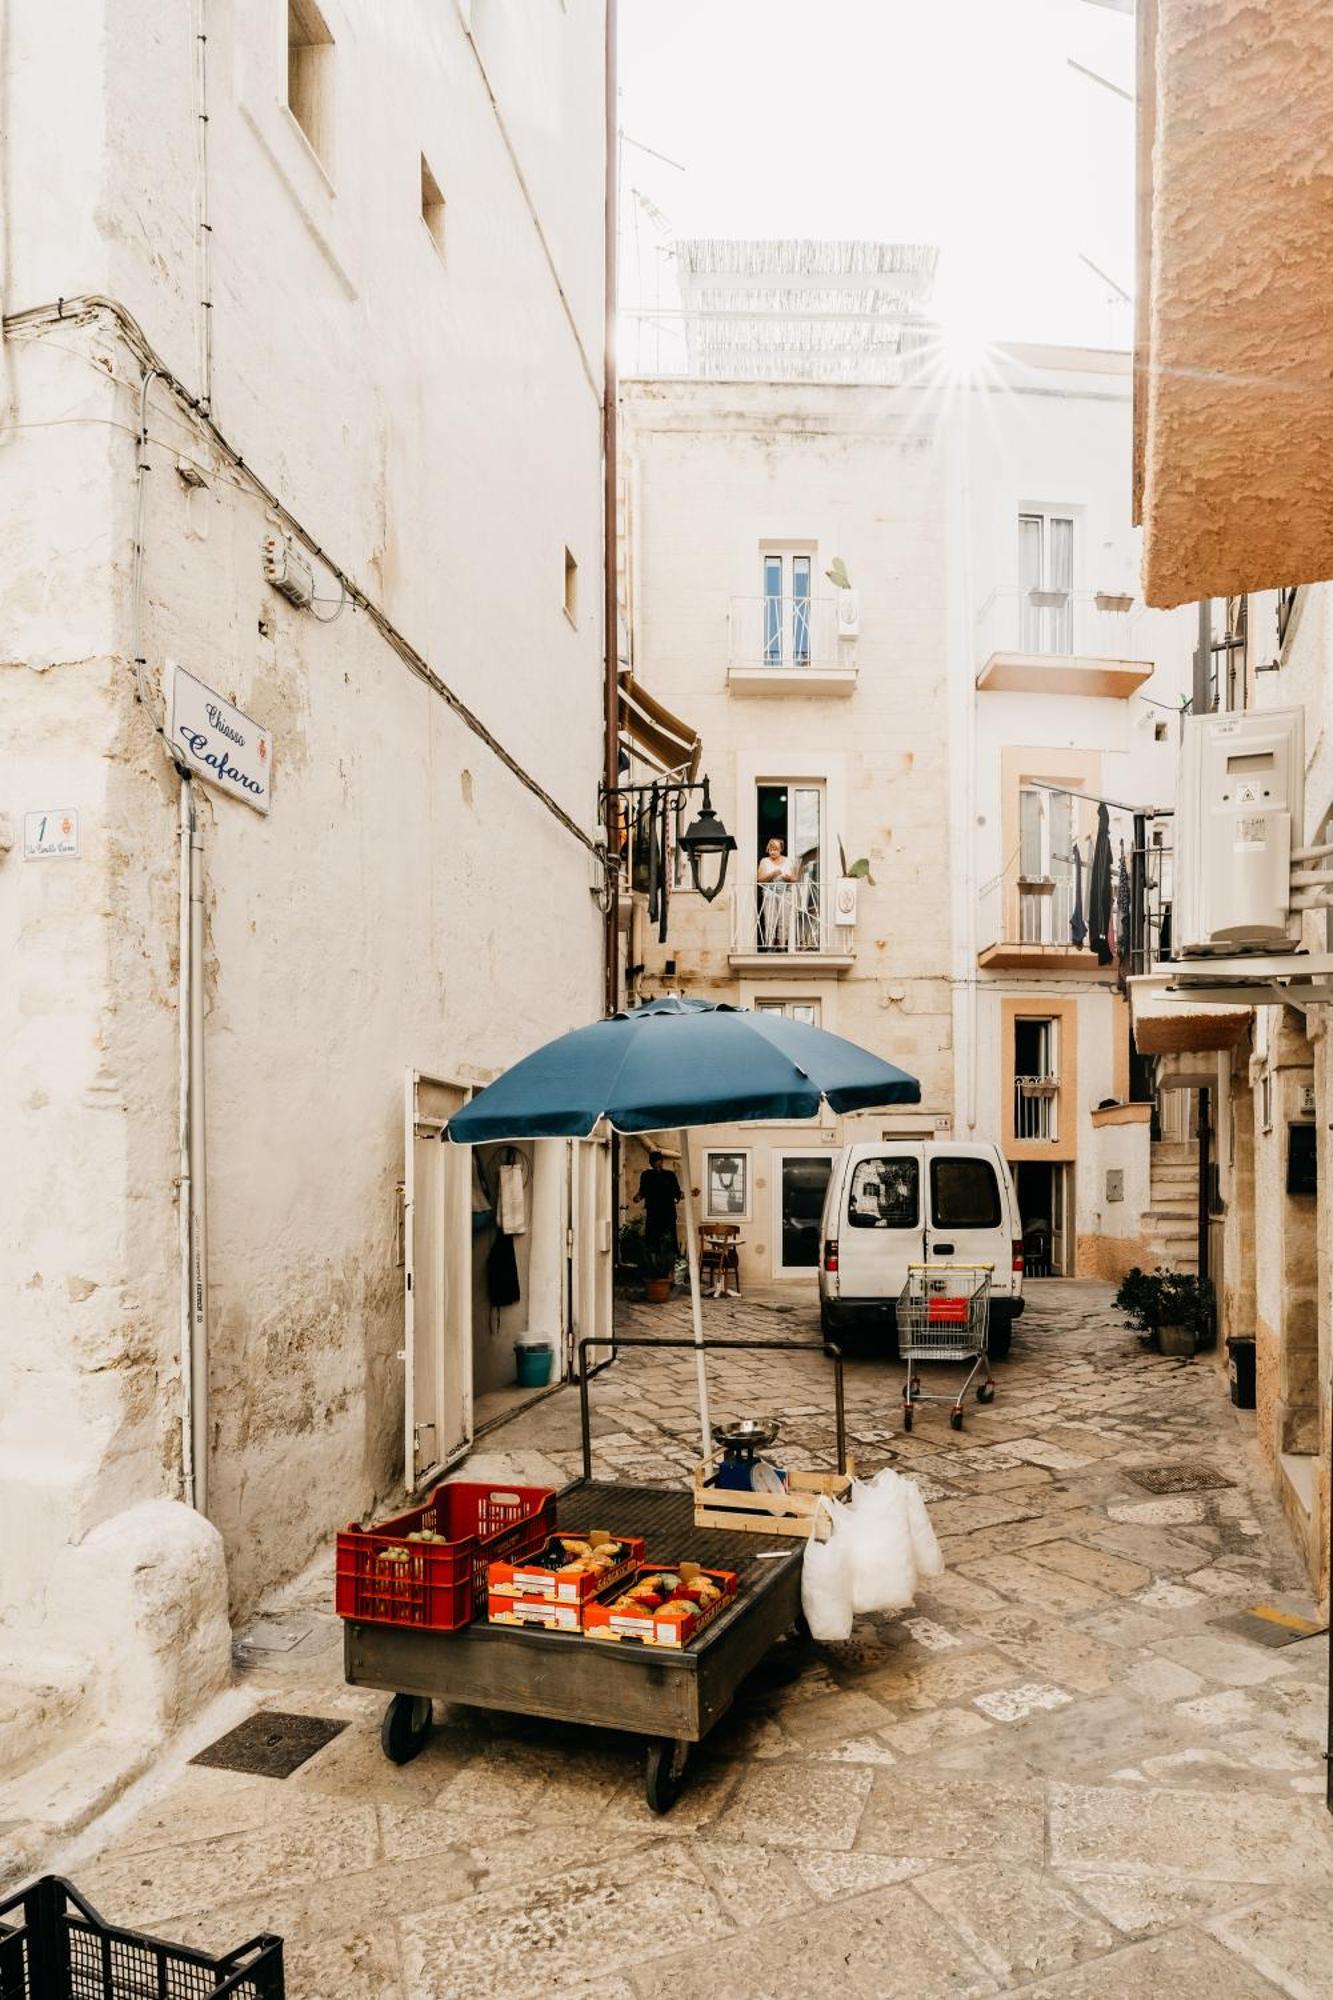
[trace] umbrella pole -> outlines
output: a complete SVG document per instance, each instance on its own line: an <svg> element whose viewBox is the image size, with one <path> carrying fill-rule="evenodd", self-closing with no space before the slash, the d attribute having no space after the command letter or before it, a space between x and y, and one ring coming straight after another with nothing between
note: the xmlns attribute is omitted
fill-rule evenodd
<svg viewBox="0 0 1333 2000"><path fill-rule="evenodd" d="M705 1460L713 1450L703 1336L699 1246L697 1224L691 1191L692 1171L688 1131L683 1128L679 1131L681 1163L684 1179L687 1255L690 1285L693 1335L696 1351L698 1398L702 1437L702 1455Z"/></svg>

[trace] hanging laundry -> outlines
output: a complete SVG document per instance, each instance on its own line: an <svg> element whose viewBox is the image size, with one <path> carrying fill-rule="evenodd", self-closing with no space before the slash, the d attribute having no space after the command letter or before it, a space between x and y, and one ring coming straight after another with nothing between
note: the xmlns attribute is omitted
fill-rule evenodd
<svg viewBox="0 0 1333 2000"><path fill-rule="evenodd" d="M1116 888L1117 954L1122 965L1129 959L1131 944L1131 887L1130 874L1122 840L1121 844Z"/></svg>
<svg viewBox="0 0 1333 2000"><path fill-rule="evenodd" d="M1107 934L1112 921L1112 858L1107 805L1098 805L1097 827L1090 873L1088 918L1091 944L1100 965L1109 965L1114 961Z"/></svg>
<svg viewBox="0 0 1333 2000"><path fill-rule="evenodd" d="M525 1157L511 1148L500 1168L499 1222L503 1232L511 1236L525 1234L527 1229L527 1201L528 1165Z"/></svg>
<svg viewBox="0 0 1333 2000"><path fill-rule="evenodd" d="M1073 857L1075 886L1070 928L1071 942L1077 947L1082 947L1087 937L1087 928L1083 908L1083 859L1079 843L1075 841L1073 845Z"/></svg>
<svg viewBox="0 0 1333 2000"><path fill-rule="evenodd" d="M518 1303L521 1293L514 1238L498 1230L486 1258L486 1279L489 1304L498 1309Z"/></svg>

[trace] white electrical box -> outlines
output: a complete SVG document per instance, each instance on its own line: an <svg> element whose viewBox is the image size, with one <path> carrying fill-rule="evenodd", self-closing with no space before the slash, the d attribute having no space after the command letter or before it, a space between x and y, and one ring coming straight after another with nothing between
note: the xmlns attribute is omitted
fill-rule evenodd
<svg viewBox="0 0 1333 2000"><path fill-rule="evenodd" d="M1291 854L1302 842L1304 818L1304 752L1301 710L1189 716L1183 726L1180 791L1177 803L1173 943L1176 954L1227 955L1245 951L1282 952L1300 943L1300 916L1291 909Z"/></svg>
<svg viewBox="0 0 1333 2000"><path fill-rule="evenodd" d="M838 637L851 638L859 636L860 630L859 594L851 588L844 588L835 592Z"/></svg>
<svg viewBox="0 0 1333 2000"><path fill-rule="evenodd" d="M277 591L298 607L307 607L313 602L314 582L312 567L296 549L289 537L269 533L263 540L261 547L261 560L264 577Z"/></svg>

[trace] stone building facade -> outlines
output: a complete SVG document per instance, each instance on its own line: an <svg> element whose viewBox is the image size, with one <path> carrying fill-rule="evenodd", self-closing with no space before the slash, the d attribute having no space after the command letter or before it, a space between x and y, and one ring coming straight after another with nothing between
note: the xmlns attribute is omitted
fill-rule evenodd
<svg viewBox="0 0 1333 2000"><path fill-rule="evenodd" d="M1258 9L1152 0L1138 8L1139 227L1134 492L1144 526L1144 594L1156 605L1203 601L1200 710L1300 710L1304 733L1304 823L1293 828L1293 845L1326 843L1333 797L1329 731L1333 660L1329 484L1329 320L1322 303L1331 240L1325 188L1333 65L1323 14L1297 0ZM1254 1338L1258 1437L1317 1592L1328 1591L1330 1407L1333 1400L1333 1268L1329 1264L1330 1082L1327 1049L1330 994L1304 982L1299 1004L1283 1004L1280 991L1226 988L1171 997L1162 972L1133 996L1138 1046L1167 1053L1175 1076L1203 1094L1217 1171L1208 1201L1222 1337ZM1304 951L1328 953L1328 914L1313 907L1300 919Z"/></svg>
<svg viewBox="0 0 1333 2000"><path fill-rule="evenodd" d="M531 1160L532 1258L520 1304L492 1314L479 1276L484 1200L441 1179L438 1119L467 1092L545 1037L597 1014L602 990L597 791L603 765L602 423L606 140L604 8L410 1L368 13L341 0L90 4L76 37L53 31L49 8L12 0L4 14L0 468L3 1078L0 1460L0 1657L7 1757L29 1755L58 1715L138 1744L226 1678L228 1629L350 1519L465 1441L479 1396L513 1379L513 1340L531 1329L566 1344L566 1148ZM257 722L266 757L267 813L180 771L166 744L176 666ZM417 1283L417 1463L404 1447L405 1179L450 1238L427 1237ZM192 1088L182 1018L191 816L201 852L202 1088ZM207 1265L181 1219L186 1175L206 1197ZM433 1261L462 1243L447 1307L428 1293ZM183 1143L185 1107L207 1138L197 1160Z"/></svg>
<svg viewBox="0 0 1333 2000"><path fill-rule="evenodd" d="M1124 496L1130 449L1129 357L1050 349L999 349L962 377L937 371L927 346L896 382L639 379L622 387L629 632L634 669L699 728L715 803L739 843L727 889L711 906L692 893L681 867L665 945L639 917L637 991L686 990L748 1006L782 1008L873 1048L921 1078L920 1110L819 1121L817 1126L731 1128L707 1134L696 1173L704 1219L736 1221L746 1281L809 1279L823 1178L837 1143L886 1131L996 1141L1012 1164L1041 1269L1111 1276L1140 1260L1153 1222L1151 1081L1132 1088L1128 1016L1117 974L1072 934L1075 837L1090 859L1098 796L1113 799L1116 839L1132 839L1132 806L1169 803L1180 687L1188 665L1189 619L1144 615L1133 586L1138 551ZM801 873L780 895L755 880L771 838ZM710 1184L722 1162L732 1187Z"/></svg>

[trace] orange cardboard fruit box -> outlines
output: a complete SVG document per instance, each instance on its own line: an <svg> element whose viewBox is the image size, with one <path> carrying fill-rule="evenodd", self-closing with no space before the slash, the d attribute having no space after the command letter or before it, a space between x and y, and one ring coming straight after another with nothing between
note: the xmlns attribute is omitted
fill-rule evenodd
<svg viewBox="0 0 1333 2000"><path fill-rule="evenodd" d="M647 1645L680 1648L687 1645L734 1601L738 1586L737 1574L686 1562L638 1567L633 1583L618 1591L608 1591L585 1607L584 1632L590 1638L640 1642ZM651 1588L652 1583L676 1581L669 1592ZM707 1593L702 1603L695 1593L702 1582Z"/></svg>

